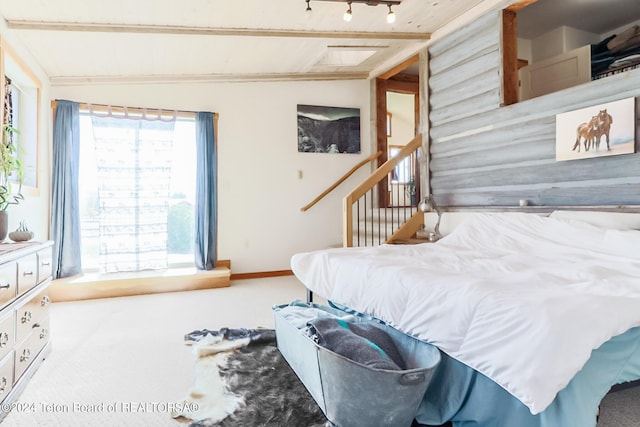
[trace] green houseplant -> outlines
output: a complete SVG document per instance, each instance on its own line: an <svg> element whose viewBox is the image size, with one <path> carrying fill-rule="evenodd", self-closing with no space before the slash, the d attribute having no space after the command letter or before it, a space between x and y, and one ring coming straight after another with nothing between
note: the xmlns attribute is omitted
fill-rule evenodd
<svg viewBox="0 0 640 427"><path fill-rule="evenodd" d="M416 184L415 177L412 176L405 184L405 189L407 193L407 194L410 198L410 205L415 207L416 203Z"/></svg>
<svg viewBox="0 0 640 427"><path fill-rule="evenodd" d="M24 198L21 192L23 177L23 166L18 154L16 147L13 143L13 135L19 134L18 130L9 124L4 124L2 143L0 143L0 241L3 241L7 235L8 218L6 210L10 205L19 203ZM14 193L12 187L14 181L18 186L18 191Z"/></svg>

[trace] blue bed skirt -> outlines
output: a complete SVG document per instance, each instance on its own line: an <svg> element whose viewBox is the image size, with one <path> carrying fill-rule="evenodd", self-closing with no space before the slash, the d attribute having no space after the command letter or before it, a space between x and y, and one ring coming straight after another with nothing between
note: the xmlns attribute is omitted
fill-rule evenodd
<svg viewBox="0 0 640 427"><path fill-rule="evenodd" d="M586 364L543 412L533 415L525 405L492 380L441 351L441 361L434 374L416 416L416 421L422 425L437 426L450 422L457 427L596 427L598 406L613 385L620 384L640 379L640 327L636 327L607 341L592 353ZM329 301L329 305L339 310L356 315L364 315L347 307Z"/></svg>
<svg viewBox="0 0 640 427"><path fill-rule="evenodd" d="M595 427L597 410L600 402L613 385L640 379L640 326L611 339L594 351L585 365L565 388L559 392L552 404L545 411L533 416L527 407L501 387L483 375L443 353L441 362L426 393L416 418L419 423L429 425L441 425L448 421L452 422L454 427Z"/></svg>

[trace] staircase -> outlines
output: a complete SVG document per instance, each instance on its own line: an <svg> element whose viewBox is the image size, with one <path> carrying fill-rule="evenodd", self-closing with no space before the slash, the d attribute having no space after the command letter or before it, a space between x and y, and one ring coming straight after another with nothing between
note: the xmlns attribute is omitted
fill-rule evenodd
<svg viewBox="0 0 640 427"><path fill-rule="evenodd" d="M381 166L367 179L343 199L343 247L360 246L374 246L386 243L416 243L415 235L424 222L424 214L417 209L415 197L417 169L413 171L412 180L405 183L391 182L392 173L398 164L408 158L412 161L419 158L418 152L422 144L422 136L418 135L395 155ZM309 204L301 208L302 213L312 207L361 167L378 158L383 153L377 152L361 162L353 168ZM382 204L392 205L388 207L380 207L379 194L391 193Z"/></svg>
<svg viewBox="0 0 640 427"><path fill-rule="evenodd" d="M343 205L343 247L362 246L373 246L385 243L392 243L413 238L424 221L424 215L414 206L379 207L379 187L383 187L386 191L388 187L387 183L390 175L396 166L407 157L416 155L422 144L422 138L419 134L395 156L383 164L367 179L344 198ZM406 204L405 200L395 204Z"/></svg>

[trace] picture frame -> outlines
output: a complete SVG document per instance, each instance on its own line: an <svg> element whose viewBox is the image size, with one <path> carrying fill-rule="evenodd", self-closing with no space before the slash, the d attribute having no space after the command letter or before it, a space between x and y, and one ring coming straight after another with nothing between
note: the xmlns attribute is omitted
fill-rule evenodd
<svg viewBox="0 0 640 427"><path fill-rule="evenodd" d="M297 104L298 152L329 153L342 153L357 154L361 152L361 142L360 109L354 108L320 106Z"/></svg>
<svg viewBox="0 0 640 427"><path fill-rule="evenodd" d="M635 96L615 101L604 103L556 115L556 161L575 160L635 153L636 139L636 126L637 118Z"/></svg>

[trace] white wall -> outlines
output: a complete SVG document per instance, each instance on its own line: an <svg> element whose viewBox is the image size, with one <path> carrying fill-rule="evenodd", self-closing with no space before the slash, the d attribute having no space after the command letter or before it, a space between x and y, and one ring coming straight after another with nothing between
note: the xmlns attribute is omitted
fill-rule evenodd
<svg viewBox="0 0 640 427"><path fill-rule="evenodd" d="M561 26L538 37L532 40L532 61L534 62L543 60L589 44L596 43L599 41L598 35L566 26Z"/></svg>
<svg viewBox="0 0 640 427"><path fill-rule="evenodd" d="M392 92L387 92L387 111L392 114L392 135L388 140L388 145L404 146L412 140L415 136L415 98L413 94L408 94Z"/></svg>
<svg viewBox="0 0 640 427"><path fill-rule="evenodd" d="M153 108L163 108L193 111L211 111L219 113L218 149L219 153L219 218L218 259L231 259L233 273L260 272L290 269L289 260L294 253L340 245L342 241L342 198L368 175L372 169L364 167L330 195L304 214L299 210L372 152L370 137L370 83L365 80L354 81L230 83L155 85L109 85L52 87L51 98L93 103ZM297 153L296 104L304 104L361 108L361 154L331 154ZM298 179L298 171L302 171L302 179Z"/></svg>

